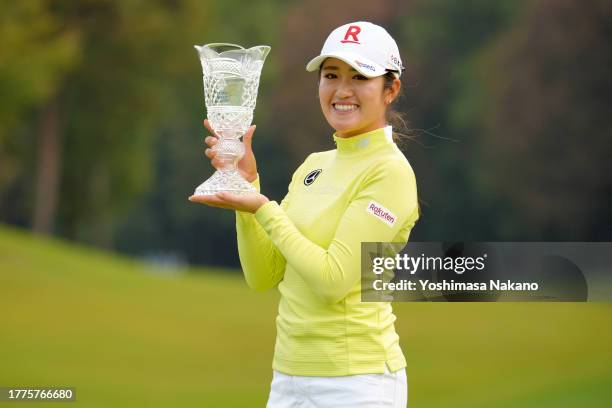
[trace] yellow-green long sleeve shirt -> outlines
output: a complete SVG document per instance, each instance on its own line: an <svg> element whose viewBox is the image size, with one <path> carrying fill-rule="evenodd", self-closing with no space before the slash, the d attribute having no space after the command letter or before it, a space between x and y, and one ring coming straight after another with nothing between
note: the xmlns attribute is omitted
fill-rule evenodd
<svg viewBox="0 0 612 408"><path fill-rule="evenodd" d="M396 319L389 302L361 302L360 282L361 272L361 242L407 242L411 229L418 218L416 181L411 166L392 140L389 127L347 138L334 137L337 149L311 154L293 175L287 194L280 204L272 200L259 208L255 214L237 212L237 235L240 260L247 284L258 291L278 286L281 296L276 324L278 330L272 369L292 375L315 376L337 376L368 373L384 373L385 362L391 371L406 367L406 362L393 324ZM254 183L259 190L259 178Z"/></svg>

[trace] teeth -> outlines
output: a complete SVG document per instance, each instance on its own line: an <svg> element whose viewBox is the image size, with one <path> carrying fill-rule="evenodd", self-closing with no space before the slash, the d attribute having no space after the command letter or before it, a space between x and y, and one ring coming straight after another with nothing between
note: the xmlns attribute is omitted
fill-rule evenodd
<svg viewBox="0 0 612 408"><path fill-rule="evenodd" d="M351 105L341 104L335 104L335 108L338 110L343 111L351 111L357 109L357 105L349 104Z"/></svg>

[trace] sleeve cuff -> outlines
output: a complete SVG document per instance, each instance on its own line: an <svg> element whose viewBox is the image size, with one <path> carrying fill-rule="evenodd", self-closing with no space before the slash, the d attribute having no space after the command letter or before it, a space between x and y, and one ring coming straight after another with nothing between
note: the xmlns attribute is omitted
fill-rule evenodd
<svg viewBox="0 0 612 408"><path fill-rule="evenodd" d="M283 212L282 208L279 205L276 201L269 201L260 207L254 214L255 218L259 224L263 226L279 212Z"/></svg>
<svg viewBox="0 0 612 408"><path fill-rule="evenodd" d="M259 194L260 190L260 180L258 172L256 178L256 179L251 182L251 185L256 189ZM247 217L254 215L248 212L238 211L236 211L236 214L240 215L242 217L246 216Z"/></svg>

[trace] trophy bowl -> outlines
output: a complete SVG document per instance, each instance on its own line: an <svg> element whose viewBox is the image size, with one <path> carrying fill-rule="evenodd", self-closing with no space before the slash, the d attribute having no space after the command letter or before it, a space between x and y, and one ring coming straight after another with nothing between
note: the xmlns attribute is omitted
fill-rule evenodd
<svg viewBox="0 0 612 408"><path fill-rule="evenodd" d="M203 73L204 94L207 116L211 126L218 138L218 142L213 148L221 164L213 175L196 188L194 195L211 195L223 191L238 194L247 194L257 192L252 184L243 178L236 167L245 152L241 139L248 129L252 122L261 72L266 57L270 50L269 46L257 46L247 49L235 44L223 43L211 43L201 46L195 46L199 54Z"/></svg>

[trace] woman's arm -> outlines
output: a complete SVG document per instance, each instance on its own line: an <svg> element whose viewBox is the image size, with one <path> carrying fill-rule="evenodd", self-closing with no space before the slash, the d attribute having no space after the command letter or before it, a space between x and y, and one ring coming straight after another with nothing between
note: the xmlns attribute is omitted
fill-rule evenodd
<svg viewBox="0 0 612 408"><path fill-rule="evenodd" d="M273 287L278 284L284 275L286 263L285 258L252 213L248 212L236 211L236 225L238 249L240 261L247 284L253 289L262 291ZM296 181L300 179L304 163L294 172L286 195L282 200L279 208L284 212L289 204L292 191ZM252 184L260 191L259 177Z"/></svg>
<svg viewBox="0 0 612 408"><path fill-rule="evenodd" d="M240 261L247 285L253 289L262 291L273 287L283 278L286 263L285 259L256 220L253 214L248 212L236 211L236 223L237 241ZM281 203L281 208L286 208L290 194L288 193ZM259 180L259 176L253 183L257 190L260 191Z"/></svg>
<svg viewBox="0 0 612 408"><path fill-rule="evenodd" d="M372 173L364 183L342 216L335 234L328 249L318 246L304 236L287 216L283 208L272 200L259 208L254 216L280 253L310 287L328 303L336 303L343 299L360 278L361 269L360 260L361 242L386 242L393 241L400 231L412 228L418 217L416 182L413 173L408 164L398 160L385 163ZM395 218L392 223L388 217L385 221L380 213L371 207L372 203L390 210Z"/></svg>

